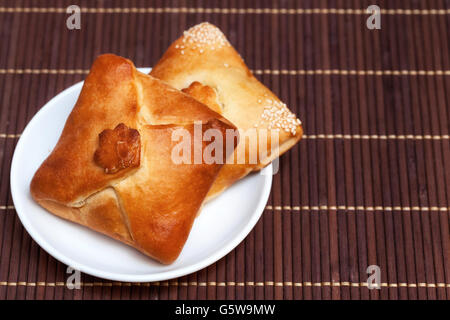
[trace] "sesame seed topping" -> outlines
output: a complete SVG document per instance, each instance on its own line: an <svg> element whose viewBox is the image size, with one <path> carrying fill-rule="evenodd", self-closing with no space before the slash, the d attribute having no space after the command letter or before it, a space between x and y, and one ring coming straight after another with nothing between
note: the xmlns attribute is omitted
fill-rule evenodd
<svg viewBox="0 0 450 320"><path fill-rule="evenodd" d="M262 121L261 119L260 123L267 122L269 130L273 129L277 131L283 130L294 135L296 134L297 130L297 126L301 124L301 122L287 107L284 103L271 99L265 99L265 104L263 112L261 115ZM258 103L262 103L262 99L258 99Z"/></svg>
<svg viewBox="0 0 450 320"><path fill-rule="evenodd" d="M224 63L224 66L227 68L230 66L226 63Z"/></svg>
<svg viewBox="0 0 450 320"><path fill-rule="evenodd" d="M204 50L208 48L212 50L219 49L225 46L230 46L230 45L224 34L216 27L211 24L205 22L195 26L184 32L184 36L181 42L192 44L190 48L194 50L198 48L201 54Z"/></svg>

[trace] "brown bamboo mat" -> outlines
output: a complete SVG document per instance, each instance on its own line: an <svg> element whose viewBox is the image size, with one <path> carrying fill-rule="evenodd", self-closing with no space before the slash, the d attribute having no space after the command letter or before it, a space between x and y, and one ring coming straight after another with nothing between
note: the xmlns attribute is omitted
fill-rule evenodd
<svg viewBox="0 0 450 320"><path fill-rule="evenodd" d="M0 299L352 299L450 299L449 213L450 209L450 0L375 1L382 9L381 30L367 30L365 8L374 1L267 1L220 0L202 1L32 1L9 0L0 2L0 271ZM82 289L70 290L65 287L66 267L51 257L34 242L23 228L15 212L9 189L10 162L18 137L30 119L48 100L67 87L83 79L94 58L101 53L111 52L132 59L137 66L152 66L184 29L203 21L210 21L222 29L259 79L280 96L303 121L306 135L304 140L281 158L280 171L275 177L269 203L260 221L244 242L220 261L199 272L167 282L134 284L115 282L82 275ZM67 30L65 7L76 3L82 7L81 30ZM377 264L381 270L381 290L368 290L366 267Z"/></svg>

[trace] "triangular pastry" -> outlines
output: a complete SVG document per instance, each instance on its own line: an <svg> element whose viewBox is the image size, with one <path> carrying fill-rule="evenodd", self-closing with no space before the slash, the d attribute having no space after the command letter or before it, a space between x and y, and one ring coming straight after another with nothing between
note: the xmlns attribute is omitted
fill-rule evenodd
<svg viewBox="0 0 450 320"><path fill-rule="evenodd" d="M200 102L152 77L137 71L131 61L108 53L96 59L85 82L77 102L66 123L57 145L35 174L30 187L33 198L41 205L56 215L83 225L126 243L163 263L171 263L178 257L186 241L197 213L222 165L218 163L177 163L173 161L172 152L177 143L172 136L177 129L187 133L193 147L198 142L202 152L207 145L201 137L207 129L217 129L225 135L225 129L236 129L232 124ZM223 154L226 158L225 143L223 145ZM199 129L200 135L194 133Z"/></svg>
<svg viewBox="0 0 450 320"><path fill-rule="evenodd" d="M223 116L237 126L241 134L239 144L233 155L221 170L208 195L207 199L211 199L238 180L244 177L252 171L259 170L289 149L300 140L303 131L300 120L266 87L254 77L240 56L230 44L222 32L216 27L208 23L202 23L189 29L171 45L160 60L153 68L150 74L191 95ZM257 136L257 143L250 143L254 132Z"/></svg>

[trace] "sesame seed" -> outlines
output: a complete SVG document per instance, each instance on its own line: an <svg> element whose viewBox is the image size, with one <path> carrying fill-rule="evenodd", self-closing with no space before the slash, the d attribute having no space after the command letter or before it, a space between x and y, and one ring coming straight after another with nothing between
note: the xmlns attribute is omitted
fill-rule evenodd
<svg viewBox="0 0 450 320"><path fill-rule="evenodd" d="M264 106L263 114L261 114L262 122L268 122L268 129L271 130L272 128L277 131L283 130L294 135L296 134L297 130L297 126L301 124L301 121L289 110L285 104L279 101L274 100L270 99L266 99L266 103L268 104ZM258 102L260 103L263 101L259 98Z"/></svg>
<svg viewBox="0 0 450 320"><path fill-rule="evenodd" d="M224 63L224 66L228 68L230 66L226 63Z"/></svg>
<svg viewBox="0 0 450 320"><path fill-rule="evenodd" d="M216 27L211 24L205 22L192 27L183 33L183 43L187 43L195 45L193 47L201 48L200 52L202 53L204 49L208 48L212 50L219 49L225 46L230 46L230 45L224 34Z"/></svg>
<svg viewBox="0 0 450 320"><path fill-rule="evenodd" d="M181 50L181 54L184 55L184 50Z"/></svg>

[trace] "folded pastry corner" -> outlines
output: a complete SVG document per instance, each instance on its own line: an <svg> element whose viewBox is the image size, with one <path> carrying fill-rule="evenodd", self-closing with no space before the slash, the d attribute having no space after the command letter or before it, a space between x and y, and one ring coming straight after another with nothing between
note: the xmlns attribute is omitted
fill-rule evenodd
<svg viewBox="0 0 450 320"><path fill-rule="evenodd" d="M254 77L238 53L231 45L222 32L212 24L206 22L192 27L188 30L170 46L160 60L153 68L150 74L166 82L172 86L189 94L223 116L237 126L241 135L240 142L234 153L223 167L207 196L207 200L216 196L236 181L244 177L252 171L259 170L292 147L302 138L303 130L300 121L276 95ZM256 143L251 142L253 131L257 135Z"/></svg>
<svg viewBox="0 0 450 320"><path fill-rule="evenodd" d="M76 104L68 118L62 133L54 149L35 174L30 185L31 195L40 205L56 215L85 226L119 240L166 264L173 262L179 255L186 241L195 218L222 165L220 161L212 163L201 162L197 163L188 156L188 162L177 163L173 157L173 150L179 142L174 140L173 133L179 131L189 138L188 150L194 154L194 146L200 146L202 152L209 145L202 140L204 132L210 129L219 130L225 138L225 130L236 128L221 116L193 98L148 75L138 72L130 60L110 54L97 57L86 79ZM223 142L222 154L227 158L227 151Z"/></svg>

